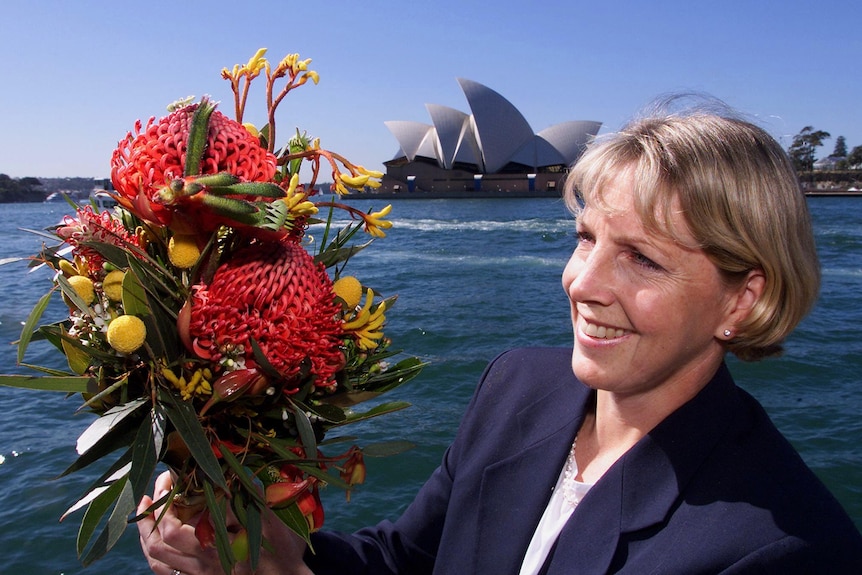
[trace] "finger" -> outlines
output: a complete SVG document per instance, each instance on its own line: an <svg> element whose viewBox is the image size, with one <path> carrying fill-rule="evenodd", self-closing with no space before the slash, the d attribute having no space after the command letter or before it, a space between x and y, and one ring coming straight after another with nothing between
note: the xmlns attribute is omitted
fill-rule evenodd
<svg viewBox="0 0 862 575"><path fill-rule="evenodd" d="M157 499L161 496L159 493L163 494L169 491L173 488L173 483L170 472L166 471L158 476L156 480L154 489L156 494L155 498Z"/></svg>

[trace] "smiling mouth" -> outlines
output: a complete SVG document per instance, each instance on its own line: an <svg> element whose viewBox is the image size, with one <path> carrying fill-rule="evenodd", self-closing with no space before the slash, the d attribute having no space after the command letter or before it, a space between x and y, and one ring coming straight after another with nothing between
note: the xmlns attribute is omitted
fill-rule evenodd
<svg viewBox="0 0 862 575"><path fill-rule="evenodd" d="M598 339L613 339L623 337L627 332L626 330L610 327L601 326L584 321L584 327L583 332L589 336Z"/></svg>

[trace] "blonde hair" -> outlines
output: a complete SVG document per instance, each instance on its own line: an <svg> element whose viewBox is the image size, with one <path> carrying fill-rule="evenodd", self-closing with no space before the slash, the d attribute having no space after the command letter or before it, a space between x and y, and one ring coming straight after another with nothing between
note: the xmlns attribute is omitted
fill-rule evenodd
<svg viewBox="0 0 862 575"><path fill-rule="evenodd" d="M764 292L745 322L735 326L735 335L726 348L745 361L780 354L783 341L815 304L819 290L820 272L808 209L795 172L784 150L766 131L746 121L707 110L692 110L685 113L667 113L635 120L619 132L596 139L572 169L565 186L566 203L578 214L585 202L591 206L602 207L602 193L609 182L626 170L632 170L636 210L648 230L681 240L669 221L675 201L696 242L720 271L728 282L740 282L752 270L761 269L765 276Z"/></svg>

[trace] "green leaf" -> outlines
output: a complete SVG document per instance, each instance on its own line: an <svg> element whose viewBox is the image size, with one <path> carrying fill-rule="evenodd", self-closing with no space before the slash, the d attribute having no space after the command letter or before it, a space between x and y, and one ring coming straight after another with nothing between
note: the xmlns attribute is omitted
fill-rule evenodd
<svg viewBox="0 0 862 575"><path fill-rule="evenodd" d="M224 460L233 471L237 478L251 497L261 504L265 504L265 501L254 483L243 466L230 450L224 445L220 443L219 448Z"/></svg>
<svg viewBox="0 0 862 575"><path fill-rule="evenodd" d="M146 292L137 274L132 269L123 275L122 290L122 302L124 312L129 315L133 315L141 317L151 315L151 311Z"/></svg>
<svg viewBox="0 0 862 575"><path fill-rule="evenodd" d="M111 506L116 503L120 496L127 481L128 480L124 477L115 481L91 501L85 513L78 531L77 542L77 555L81 557L92 537L102 518Z"/></svg>
<svg viewBox="0 0 862 575"><path fill-rule="evenodd" d="M248 535L249 559L252 571L256 570L259 561L260 551L263 544L261 509L253 504L247 507L245 525Z"/></svg>
<svg viewBox="0 0 862 575"><path fill-rule="evenodd" d="M128 383L128 376L124 376L119 380L102 390L89 397L79 409L80 410L84 408L96 405L104 398L111 395L116 391L124 386ZM97 390L97 386L94 380L94 386Z"/></svg>
<svg viewBox="0 0 862 575"><path fill-rule="evenodd" d="M379 405L365 412L359 413L350 413L344 421L338 425L344 425L366 420L386 414L401 410L410 407L410 403L402 401L394 401Z"/></svg>
<svg viewBox="0 0 862 575"><path fill-rule="evenodd" d="M299 536L304 539L307 544L310 545L310 536L308 522L298 508L297 504L295 503L286 507L272 509L273 512L282 522L286 526Z"/></svg>
<svg viewBox="0 0 862 575"><path fill-rule="evenodd" d="M332 423L338 423L347 418L342 408L335 405L324 403L314 405L310 406L310 409L317 415Z"/></svg>
<svg viewBox="0 0 862 575"><path fill-rule="evenodd" d="M258 223L260 210L253 204L243 200L206 194L201 198L201 202L208 207L213 213L233 220L242 223L253 225Z"/></svg>
<svg viewBox="0 0 862 575"><path fill-rule="evenodd" d="M404 440L394 440L392 441L375 443L362 447L362 453L368 457L386 457L396 455L412 449L416 446L414 443Z"/></svg>
<svg viewBox="0 0 862 575"><path fill-rule="evenodd" d="M125 451L107 470L84 491L84 495L64 512L60 519L61 522L68 516L91 502L105 490L108 486L112 485L115 481L128 474L130 468L132 448Z"/></svg>
<svg viewBox="0 0 862 575"><path fill-rule="evenodd" d="M69 340L64 332L64 336L61 340L61 344L70 370L79 375L86 373L92 362L92 356L89 352L89 349L83 349L82 346L77 346Z"/></svg>
<svg viewBox="0 0 862 575"><path fill-rule="evenodd" d="M75 377L74 374L69 373L68 371L26 363L20 363L19 366L31 369L50 376L66 378L67 377Z"/></svg>
<svg viewBox="0 0 862 575"><path fill-rule="evenodd" d="M81 456L59 476L62 477L81 469L121 447L129 446L137 433L135 423L140 424L139 411L147 402L148 398L141 398L120 406L114 407L98 418L84 431L78 439L76 449Z"/></svg>
<svg viewBox="0 0 862 575"><path fill-rule="evenodd" d="M188 448L195 461L200 468L213 482L217 486L227 492L228 488L221 467L213 452L195 411L191 403L183 401L167 391L161 390L158 395L165 406L168 418L175 427Z"/></svg>
<svg viewBox="0 0 862 575"><path fill-rule="evenodd" d="M86 567L106 554L117 542L125 530L128 523L128 517L134 511L136 504L132 494L132 490L128 481L123 481L123 488L112 513L105 527L96 541L82 560L82 564Z"/></svg>
<svg viewBox="0 0 862 575"><path fill-rule="evenodd" d="M146 341L149 347L157 357L164 357L172 361L180 349L176 332L176 313L166 310L164 300L170 300L159 292L158 287L151 282L152 277L144 264L130 262L130 270L126 273L123 283L123 302L126 313L138 316L144 321L147 330ZM127 294L132 309L126 307Z"/></svg>
<svg viewBox="0 0 862 575"><path fill-rule="evenodd" d="M304 409L304 406L291 401L291 409L295 417L297 429L303 448L306 454L315 454L317 451L317 445L315 433L310 420Z"/></svg>
<svg viewBox="0 0 862 575"><path fill-rule="evenodd" d="M32 338L37 324L48 305L53 294L53 289L40 298L31 311L26 321L22 330L18 345L17 362L22 363L27 348Z"/></svg>
<svg viewBox="0 0 862 575"><path fill-rule="evenodd" d="M224 573L231 574L233 566L236 562L231 546L226 526L226 515L225 510L226 504L224 499L217 500L212 486L209 481L204 481L203 486L208 510L214 526L216 541L216 545L219 557Z"/></svg>
<svg viewBox="0 0 862 575"><path fill-rule="evenodd" d="M188 136L184 170L184 176L193 176L200 174L200 166L206 146L208 133L209 120L216 106L208 100L205 96L197 106L193 114Z"/></svg>
<svg viewBox="0 0 862 575"><path fill-rule="evenodd" d="M347 489L348 485L338 477L329 474L318 466L316 462L316 451L309 459L301 459L289 449L296 446L296 440L283 440L275 438L271 438L257 434L253 434L253 439L268 446L278 457L300 468L307 474L315 477L326 483Z"/></svg>
<svg viewBox="0 0 862 575"><path fill-rule="evenodd" d="M21 388L46 391L55 391L69 393L82 393L87 391L87 383L92 379L88 377L70 376L56 376L52 377L34 376L0 375L0 385Z"/></svg>
<svg viewBox="0 0 862 575"><path fill-rule="evenodd" d="M86 242L82 242L82 246L90 248L96 251L110 263L121 269L128 267L129 254L124 248L116 245L98 241L90 241Z"/></svg>
<svg viewBox="0 0 862 575"><path fill-rule="evenodd" d="M281 187L276 184L265 182L243 182L221 187L216 187L208 188L208 193L218 196L227 195L241 195L253 197L282 198L287 194Z"/></svg>
<svg viewBox="0 0 862 575"><path fill-rule="evenodd" d="M162 407L156 404L139 428L138 433L132 446L132 466L129 477L135 501L139 501L147 491L154 472L158 463L158 457L162 449L166 433L166 416Z"/></svg>
<svg viewBox="0 0 862 575"><path fill-rule="evenodd" d="M364 389L371 390L382 393L392 390L415 378L427 364L414 356L401 361L391 366L384 372L371 376L363 387Z"/></svg>

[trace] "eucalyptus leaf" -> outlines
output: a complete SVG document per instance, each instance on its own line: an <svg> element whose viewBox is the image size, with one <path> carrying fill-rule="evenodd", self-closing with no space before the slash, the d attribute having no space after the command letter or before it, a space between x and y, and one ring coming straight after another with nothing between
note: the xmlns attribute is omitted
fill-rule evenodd
<svg viewBox="0 0 862 575"><path fill-rule="evenodd" d="M61 338L61 344L70 370L79 375L86 373L92 362L92 355L88 352L89 350L74 344L68 336Z"/></svg>
<svg viewBox="0 0 862 575"><path fill-rule="evenodd" d="M362 448L362 453L368 457L386 457L399 454L415 448L415 443L404 440L392 440L394 441L381 442L367 445Z"/></svg>
<svg viewBox="0 0 862 575"><path fill-rule="evenodd" d="M124 478L119 478L101 490L90 502L80 525L77 538L77 553L79 557L83 554L101 520L110 507L117 502L124 488L126 481Z"/></svg>
<svg viewBox="0 0 862 575"><path fill-rule="evenodd" d="M210 482L204 480L203 485L207 505L214 528L216 540L216 545L219 557L224 573L231 574L233 566L236 562L230 542L226 526L226 512L225 514L226 503L223 498L217 499L214 491Z"/></svg>
<svg viewBox="0 0 862 575"><path fill-rule="evenodd" d="M137 262L130 265L130 270L125 275L123 283L123 302L126 313L138 316L144 321L147 330L146 341L153 353L158 357L174 358L178 345L176 331L176 314L168 318L162 304L162 297L157 286L153 285L143 265ZM127 296L132 308L126 307Z"/></svg>
<svg viewBox="0 0 862 575"><path fill-rule="evenodd" d="M148 398L139 398L124 405L118 406L110 409L102 416L96 419L80 436L77 441L76 448L79 455L83 455L121 426L122 423L130 417L136 414L147 402Z"/></svg>
<svg viewBox="0 0 862 575"><path fill-rule="evenodd" d="M138 433L132 446L132 466L129 477L135 501L139 501L147 491L152 477L158 463L158 458L163 446L166 433L167 420L163 408L157 404L150 412L145 420L138 429Z"/></svg>
<svg viewBox="0 0 862 575"><path fill-rule="evenodd" d="M64 378L72 378L79 377L72 374L67 371L43 366L40 366L28 363L20 363L18 367L24 367L53 377Z"/></svg>
<svg viewBox="0 0 862 575"><path fill-rule="evenodd" d="M224 460L233 471L236 477L246 490L249 495L261 504L265 504L265 502L256 486L241 463L225 445L222 444L218 447Z"/></svg>
<svg viewBox="0 0 862 575"><path fill-rule="evenodd" d="M128 377L126 375L114 383L102 390L97 392L88 398L81 407L77 408L80 410L86 407L94 406L98 405L101 400L111 395L116 391L124 386L128 383ZM89 388L87 391L90 392Z"/></svg>
<svg viewBox="0 0 862 575"><path fill-rule="evenodd" d="M179 433L189 450L192 457L200 468L210 479L217 486L225 491L229 491L221 467L213 452L195 411L192 405L188 402L183 401L169 392L163 390L158 393L160 398L165 407L168 418Z"/></svg>
<svg viewBox="0 0 862 575"><path fill-rule="evenodd" d="M112 464L108 470L104 473L88 487L81 499L66 510L59 520L62 521L68 516L88 504L122 477L127 475L131 467L131 447L119 458Z"/></svg>
<svg viewBox="0 0 862 575"><path fill-rule="evenodd" d="M133 269L123 275L122 290L122 301L124 313L141 317L152 314L144 286Z"/></svg>
<svg viewBox="0 0 862 575"><path fill-rule="evenodd" d="M53 289L40 298L29 314L22 329L21 335L19 340L17 354L17 362L20 363L23 361L27 348L32 338L37 325L41 317L48 305L53 294Z"/></svg>
<svg viewBox="0 0 862 575"><path fill-rule="evenodd" d="M85 247L90 248L98 252L104 259L118 268L125 268L128 266L129 254L124 248L116 245L98 241L81 242L81 245Z"/></svg>
<svg viewBox="0 0 862 575"><path fill-rule="evenodd" d="M321 404L311 405L310 408L313 413L323 418L331 423L338 423L342 421L347 417L343 410L338 406L326 403L319 403Z"/></svg>
<svg viewBox="0 0 862 575"><path fill-rule="evenodd" d="M367 411L359 413L349 413L344 421L337 425L344 425L357 422L362 421L404 409L410 407L410 403L402 401L394 401L381 404Z"/></svg>
<svg viewBox="0 0 862 575"><path fill-rule="evenodd" d="M246 511L245 525L248 536L249 560L252 571L255 571L259 562L261 548L263 544L262 527L262 520L261 509L256 505L252 504L247 506Z"/></svg>
<svg viewBox="0 0 862 575"><path fill-rule="evenodd" d="M299 536L304 539L309 546L311 545L309 528L307 520L299 510L297 504L295 503L285 507L272 509L273 512L282 522L286 526Z"/></svg>
<svg viewBox="0 0 862 575"><path fill-rule="evenodd" d="M303 406L291 401L291 406L295 419L298 433L304 450L306 454L314 454L317 450L316 436L309 418L305 411Z"/></svg>
<svg viewBox="0 0 862 575"><path fill-rule="evenodd" d="M47 391L54 391L70 393L83 393L87 391L87 383L92 379L88 377L72 376L48 376L0 375L0 385L27 389Z"/></svg>
<svg viewBox="0 0 862 575"><path fill-rule="evenodd" d="M82 560L82 564L86 567L106 554L117 542L125 530L128 523L128 517L134 511L136 504L132 494L132 490L128 481L123 481L123 488L105 527L96 541Z"/></svg>

